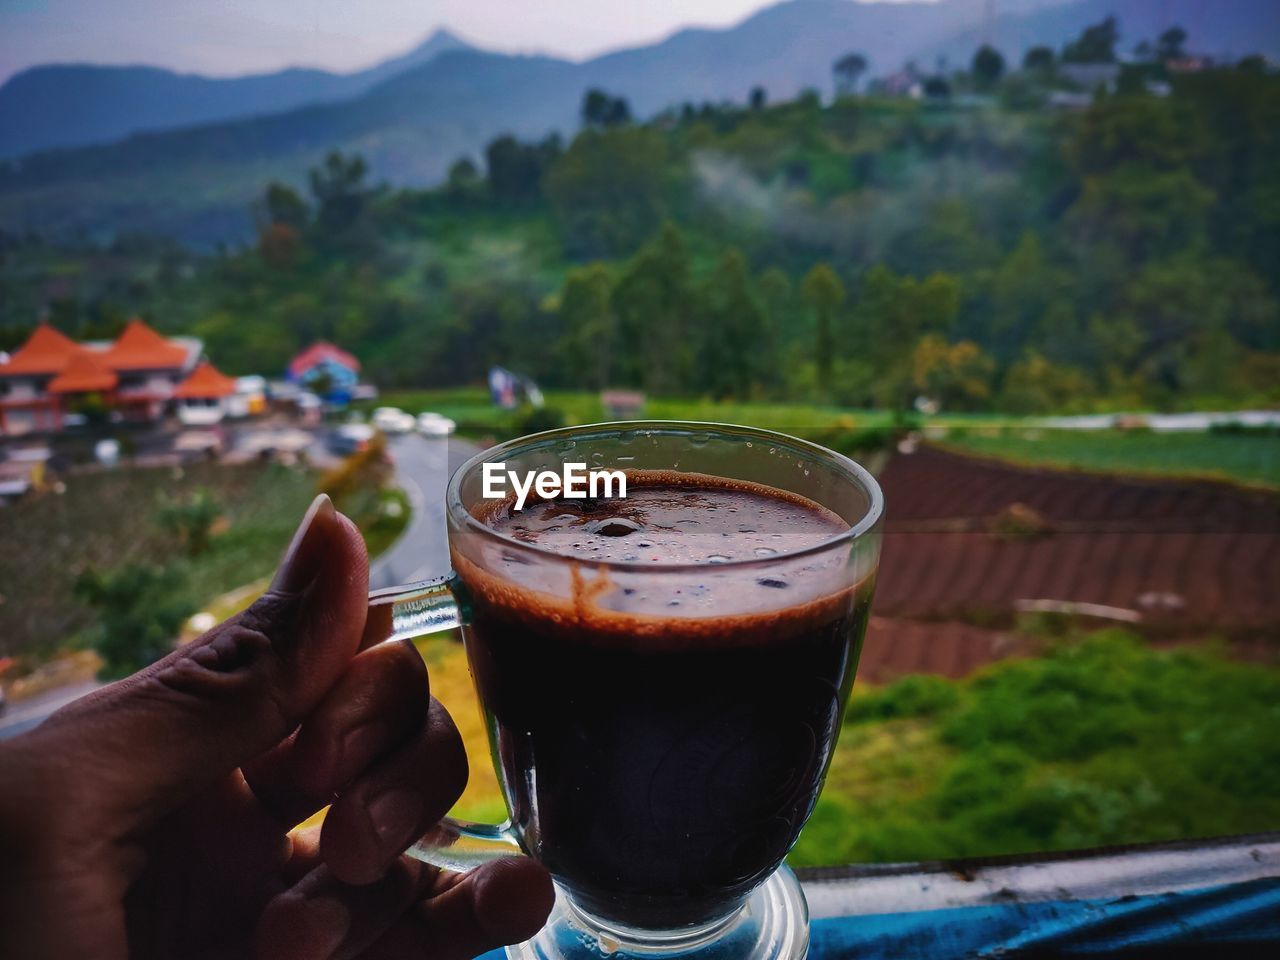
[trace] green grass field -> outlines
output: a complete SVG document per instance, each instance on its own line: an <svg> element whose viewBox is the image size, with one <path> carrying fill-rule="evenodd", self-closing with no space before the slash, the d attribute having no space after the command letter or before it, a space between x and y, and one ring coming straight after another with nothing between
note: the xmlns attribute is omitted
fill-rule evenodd
<svg viewBox="0 0 1280 960"><path fill-rule="evenodd" d="M1003 661L961 682L918 675L878 689L856 691L824 793L790 860L801 865L965 857L1057 850L1263 831L1280 827L1280 740L1273 735L1280 721L1280 668L1229 661L1208 647L1155 652L1138 638L1119 630L1066 641L1036 659Z"/></svg>
<svg viewBox="0 0 1280 960"><path fill-rule="evenodd" d="M1280 434L1250 433L1156 433L1145 431L1091 431L1008 429L997 431L968 430L950 432L940 443L949 448L1021 463L1104 472L1227 480L1270 488L1280 488Z"/></svg>
<svg viewBox="0 0 1280 960"><path fill-rule="evenodd" d="M1280 489L1280 435L1263 433L1156 433L1140 430L1083 431L1034 428L1027 419L993 414L946 414L930 418L922 424L946 448L1023 463L1128 474L1210 478ZM648 399L642 415L647 418L737 423L822 439L832 431L872 430L891 426L894 418L885 411L783 403L721 403L706 399L659 398ZM431 409L455 420L462 435L504 438L519 434L519 412L503 411L494 406L483 388L389 392L376 403L399 406L414 413ZM546 395L546 407L561 412L569 425L598 422L609 419L596 393L553 391Z"/></svg>
<svg viewBox="0 0 1280 960"><path fill-rule="evenodd" d="M707 399L655 397L647 399L642 416L648 419L674 419L732 423L798 433L842 427L855 428L886 426L894 421L887 411L845 408L810 404L767 402L720 402ZM414 413L431 410L453 418L462 432L491 431L505 434L512 431L520 412L504 411L492 405L487 389L479 388L458 388L442 390L388 391L377 401L365 406L394 405ZM600 422L608 418L598 394L586 392L550 391L545 395L546 407L562 412L568 424ZM954 414L936 418L940 424L958 427L1000 426L1018 423L1016 418L986 414Z"/></svg>

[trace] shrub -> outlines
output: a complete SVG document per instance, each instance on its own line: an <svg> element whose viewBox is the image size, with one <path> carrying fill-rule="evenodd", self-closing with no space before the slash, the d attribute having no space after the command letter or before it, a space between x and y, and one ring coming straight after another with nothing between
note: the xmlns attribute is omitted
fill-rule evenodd
<svg viewBox="0 0 1280 960"><path fill-rule="evenodd" d="M158 517L159 525L172 535L190 556L197 556L207 550L214 525L222 514L221 504L208 488L202 487L194 491L188 500L169 500L161 507Z"/></svg>
<svg viewBox="0 0 1280 960"><path fill-rule="evenodd" d="M518 435L524 435L558 429L566 425L566 416L559 408L545 407L538 408L530 407L518 414L513 424Z"/></svg>
<svg viewBox="0 0 1280 960"><path fill-rule="evenodd" d="M846 724L909 717L933 716L954 706L960 700L956 684L940 676L921 674L905 677L878 690L874 690L854 698L846 715Z"/></svg>
<svg viewBox="0 0 1280 960"><path fill-rule="evenodd" d="M86 572L79 577L74 588L75 595L99 612L99 621L92 633L92 646L104 660L100 675L103 680L125 676L161 658L169 652L183 623L194 611L194 605L176 595L185 578L179 568L172 566L162 568L146 564L133 563L107 573Z"/></svg>

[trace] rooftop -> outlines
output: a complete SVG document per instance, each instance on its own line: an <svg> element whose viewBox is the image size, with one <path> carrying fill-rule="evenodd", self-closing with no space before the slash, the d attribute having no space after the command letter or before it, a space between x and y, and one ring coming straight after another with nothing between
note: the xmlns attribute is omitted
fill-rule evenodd
<svg viewBox="0 0 1280 960"><path fill-rule="evenodd" d="M236 393L236 381L224 375L207 361L202 361L189 376L174 392L173 397L180 399L217 399Z"/></svg>
<svg viewBox="0 0 1280 960"><path fill-rule="evenodd" d="M140 319L135 317L105 353L104 358L110 367L117 370L140 370L181 368L187 360L187 351L181 346L163 337Z"/></svg>
<svg viewBox="0 0 1280 960"><path fill-rule="evenodd" d="M101 355L83 347L76 347L74 352L66 363L62 370L48 385L48 390L53 393L88 392L108 391L114 389L118 383L118 376L106 363Z"/></svg>
<svg viewBox="0 0 1280 960"><path fill-rule="evenodd" d="M79 348L75 342L47 323L41 323L24 344L13 353L8 363L0 365L0 374L8 375L25 374L52 374L60 372Z"/></svg>

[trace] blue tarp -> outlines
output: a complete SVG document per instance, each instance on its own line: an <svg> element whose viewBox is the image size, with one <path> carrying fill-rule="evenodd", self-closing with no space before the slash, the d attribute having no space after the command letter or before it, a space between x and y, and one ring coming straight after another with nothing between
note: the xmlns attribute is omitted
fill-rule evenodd
<svg viewBox="0 0 1280 960"><path fill-rule="evenodd" d="M1170 893L1092 900L1071 900L983 905L951 909L823 919L812 922L810 957L816 960L958 960L962 958L1176 956L1213 958L1280 957L1280 878ZM485 954L485 960L502 960L501 951Z"/></svg>

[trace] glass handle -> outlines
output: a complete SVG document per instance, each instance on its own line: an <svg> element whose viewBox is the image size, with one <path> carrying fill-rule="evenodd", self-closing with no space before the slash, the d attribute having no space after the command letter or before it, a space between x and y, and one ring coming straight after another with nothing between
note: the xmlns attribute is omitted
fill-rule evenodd
<svg viewBox="0 0 1280 960"><path fill-rule="evenodd" d="M445 817L406 851L409 856L440 868L456 872L465 872L495 860L524 854L511 831L509 820L499 825L480 824Z"/></svg>
<svg viewBox="0 0 1280 960"><path fill-rule="evenodd" d="M444 576L369 592L369 612L364 646L388 640L408 640L456 628L464 623L466 615L465 603L455 574L451 573Z"/></svg>
<svg viewBox="0 0 1280 960"><path fill-rule="evenodd" d="M465 595L454 573L445 576L375 591L369 593L369 613L363 646L386 641L404 641L460 627L468 619ZM523 854L507 822L499 825L478 824L445 817L406 851L411 857L450 871L465 872L493 860Z"/></svg>

